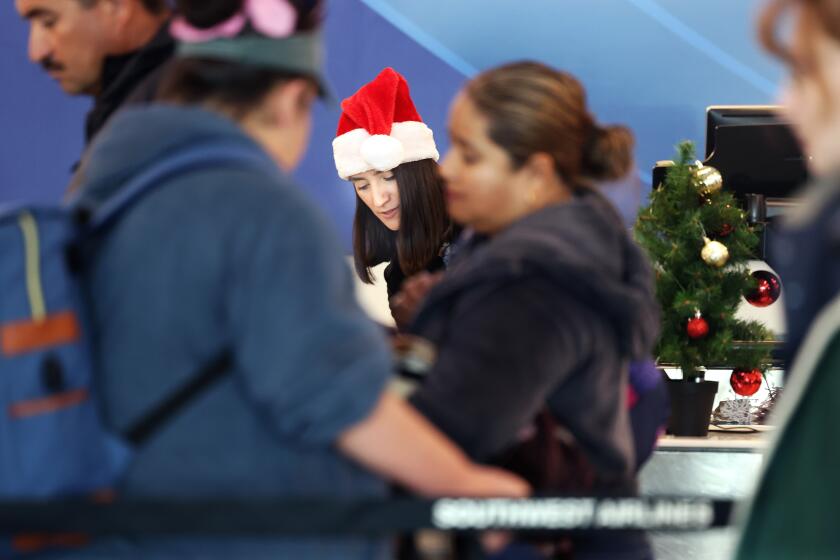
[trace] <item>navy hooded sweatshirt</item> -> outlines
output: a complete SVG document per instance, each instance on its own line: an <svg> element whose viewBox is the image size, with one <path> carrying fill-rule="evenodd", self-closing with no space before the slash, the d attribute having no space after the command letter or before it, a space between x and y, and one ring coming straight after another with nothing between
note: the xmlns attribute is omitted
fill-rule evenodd
<svg viewBox="0 0 840 560"><path fill-rule="evenodd" d="M654 293L652 272L644 255L628 234L612 206L599 194L590 190L567 203L550 206L525 217L488 239L479 239L461 250L443 281L431 291L411 330L437 344L437 361L421 387L410 401L473 457L486 461L512 444L518 433L546 403L560 424L570 430L602 481L633 486L635 465L633 443L625 398L629 360L648 358L658 335L659 315Z"/></svg>

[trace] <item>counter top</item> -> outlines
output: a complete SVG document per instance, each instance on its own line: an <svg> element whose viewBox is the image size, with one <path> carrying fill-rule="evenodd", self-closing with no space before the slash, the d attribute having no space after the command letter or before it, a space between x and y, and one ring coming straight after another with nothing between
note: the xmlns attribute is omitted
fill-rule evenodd
<svg viewBox="0 0 840 560"><path fill-rule="evenodd" d="M774 428L766 426L751 426L719 428L711 425L708 437L678 437L670 435L664 435L659 438L657 452L763 452L766 448L771 434Z"/></svg>

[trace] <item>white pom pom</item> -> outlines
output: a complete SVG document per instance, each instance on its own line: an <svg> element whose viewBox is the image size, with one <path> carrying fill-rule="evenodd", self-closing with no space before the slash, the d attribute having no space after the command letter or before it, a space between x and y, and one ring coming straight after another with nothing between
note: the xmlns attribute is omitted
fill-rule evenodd
<svg viewBox="0 0 840 560"><path fill-rule="evenodd" d="M363 141L360 148L360 154L369 165L374 169L378 171L387 171L393 169L402 163L404 155L404 148L402 144L398 139L385 135L373 135Z"/></svg>

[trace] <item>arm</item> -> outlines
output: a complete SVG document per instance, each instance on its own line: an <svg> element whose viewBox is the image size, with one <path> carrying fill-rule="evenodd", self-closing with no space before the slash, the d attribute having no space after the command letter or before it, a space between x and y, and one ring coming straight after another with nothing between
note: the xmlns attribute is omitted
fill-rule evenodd
<svg viewBox="0 0 840 560"><path fill-rule="evenodd" d="M458 449L404 402L382 392L391 375L391 353L379 328L365 316L356 302L349 270L333 237L311 208L291 196L270 207L254 209L254 219L238 228L237 264L232 277L232 295L229 307L236 349L237 369L243 392L278 439L306 446L337 446L339 450L378 474L396 480L424 494L453 494L523 496L527 490L525 483L510 475L472 465Z"/></svg>
<svg viewBox="0 0 840 560"><path fill-rule="evenodd" d="M502 497L522 497L527 495L529 490L527 484L519 478L500 470L475 465L448 439L435 428L409 405L396 396L385 393L369 417L344 432L338 439L338 447L348 456L384 477L403 484L419 494L431 496L444 495Z"/></svg>

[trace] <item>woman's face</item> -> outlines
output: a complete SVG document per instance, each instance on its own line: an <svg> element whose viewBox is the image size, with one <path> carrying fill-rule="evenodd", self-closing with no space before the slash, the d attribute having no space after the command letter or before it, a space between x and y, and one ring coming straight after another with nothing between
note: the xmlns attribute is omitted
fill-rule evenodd
<svg viewBox="0 0 840 560"><path fill-rule="evenodd" d="M452 144L441 165L441 172L446 184L447 209L454 221L472 228L481 233L492 234L504 228L528 212L528 204L524 195L525 167L515 171L506 152L488 137L488 119L480 113L466 94L461 91L453 102L449 118L449 132Z"/></svg>
<svg viewBox="0 0 840 560"><path fill-rule="evenodd" d="M840 169L840 44L820 31L806 30L799 26L794 38L793 51L794 58L800 61L792 71L783 95L786 112L809 160L809 167L814 175L822 175ZM813 63L805 63L806 58L802 56L805 41L811 41L813 50Z"/></svg>
<svg viewBox="0 0 840 560"><path fill-rule="evenodd" d="M398 186L393 170L383 172L369 171L351 176L349 179L353 184L358 196L379 220L389 229L393 231L399 230L400 224L400 200Z"/></svg>

